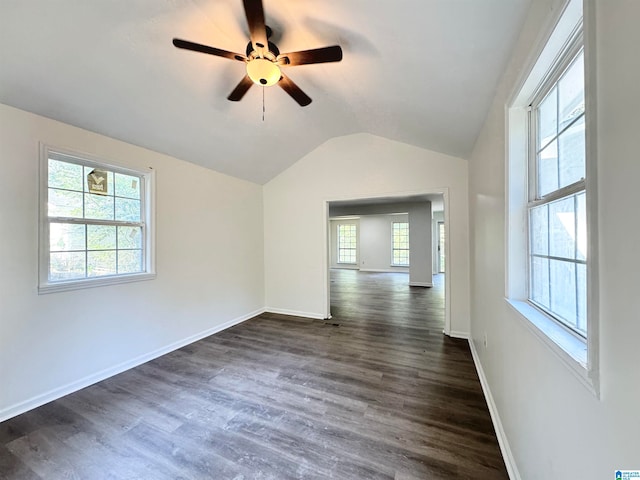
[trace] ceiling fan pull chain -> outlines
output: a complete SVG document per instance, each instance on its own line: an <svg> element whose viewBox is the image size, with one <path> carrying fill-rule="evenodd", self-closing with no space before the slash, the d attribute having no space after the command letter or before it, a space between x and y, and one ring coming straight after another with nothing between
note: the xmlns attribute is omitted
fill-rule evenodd
<svg viewBox="0 0 640 480"><path fill-rule="evenodd" d="M265 87L262 87L262 99L263 103L262 114L262 120L264 123L265 117Z"/></svg>

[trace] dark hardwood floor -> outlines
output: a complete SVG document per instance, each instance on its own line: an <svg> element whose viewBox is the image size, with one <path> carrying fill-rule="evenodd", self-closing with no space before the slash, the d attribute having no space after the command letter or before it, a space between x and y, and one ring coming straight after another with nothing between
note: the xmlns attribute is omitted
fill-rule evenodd
<svg viewBox="0 0 640 480"><path fill-rule="evenodd" d="M279 479L508 479L467 342L442 336L444 295L441 275L432 289L407 287L407 274L367 273L335 269L331 286L333 319L325 321L265 314L119 375L14 418L0 424L0 479Z"/></svg>

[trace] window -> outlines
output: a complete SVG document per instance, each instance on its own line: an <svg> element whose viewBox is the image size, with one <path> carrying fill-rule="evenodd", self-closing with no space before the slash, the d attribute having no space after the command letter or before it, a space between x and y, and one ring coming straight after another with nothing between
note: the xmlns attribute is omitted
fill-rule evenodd
<svg viewBox="0 0 640 480"><path fill-rule="evenodd" d="M547 87L541 91L531 105L529 126L532 149L529 159L530 174L528 211L529 227L529 301L577 334L587 337L586 306L587 278L586 274L587 252L587 230L586 205L584 58L581 47L576 55L566 55L565 62L559 64Z"/></svg>
<svg viewBox="0 0 640 480"><path fill-rule="evenodd" d="M445 243L446 245L445 238L445 230L443 222L438 222L438 271L441 273L445 273Z"/></svg>
<svg viewBox="0 0 640 480"><path fill-rule="evenodd" d="M596 163L595 74L590 69L593 53L594 37L583 34L583 4L582 0L566 0L536 59L514 93L507 110L508 146L507 229L506 300L527 328L592 392L599 395L598 344L597 195ZM592 15L585 18L591 25L590 32L594 32Z"/></svg>
<svg viewBox="0 0 640 480"><path fill-rule="evenodd" d="M409 224L406 222L392 222L392 266L409 266Z"/></svg>
<svg viewBox="0 0 640 480"><path fill-rule="evenodd" d="M355 224L337 224L338 240L338 263L355 264L357 263L356 246L357 248L357 228Z"/></svg>
<svg viewBox="0 0 640 480"><path fill-rule="evenodd" d="M40 273L39 289L41 293L149 278L153 276L151 244L151 174L122 168L43 147L41 184Z"/></svg>

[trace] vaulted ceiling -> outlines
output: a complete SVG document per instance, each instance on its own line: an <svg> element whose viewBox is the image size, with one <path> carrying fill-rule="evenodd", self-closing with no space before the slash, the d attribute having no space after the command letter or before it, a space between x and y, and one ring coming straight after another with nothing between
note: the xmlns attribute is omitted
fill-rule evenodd
<svg viewBox="0 0 640 480"><path fill-rule="evenodd" d="M252 87L239 104L225 99L245 73L243 63L175 48L170 41L176 37L244 54L249 34L241 0L0 0L0 102L258 183L265 183L331 137L366 132L465 159L469 155L483 123L495 89L531 0L263 0L267 24L275 31L272 39L284 53L335 44L343 46L343 62L289 67L284 72L314 100L309 106L302 108L278 87Z"/></svg>

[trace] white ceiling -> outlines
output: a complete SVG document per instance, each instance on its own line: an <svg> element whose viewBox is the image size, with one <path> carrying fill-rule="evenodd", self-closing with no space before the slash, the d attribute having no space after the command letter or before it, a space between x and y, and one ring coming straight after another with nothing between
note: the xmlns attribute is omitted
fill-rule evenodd
<svg viewBox="0 0 640 480"><path fill-rule="evenodd" d="M355 199L340 201L334 201L330 202L330 209L337 209L342 211L350 209L356 214L362 213L358 210L369 211L380 206L401 205L405 207L407 203L426 202L431 202L431 207L433 212L440 212L444 210L444 199L442 194L425 194L421 195L416 195L397 197L383 197ZM403 209L401 213L407 213Z"/></svg>
<svg viewBox="0 0 640 480"><path fill-rule="evenodd" d="M0 102L259 183L265 183L331 137L366 132L455 156L468 157L485 118L498 81L531 0L263 0L267 23L274 31L273 39L283 53L339 43L345 54L341 63L309 65L286 68L285 73L314 100L311 105L301 108L277 86L264 89L266 112L262 122L262 88L254 86L239 104L225 99L244 75L243 63L174 48L170 40L177 37L243 54L249 38L241 0L0 0Z"/></svg>

